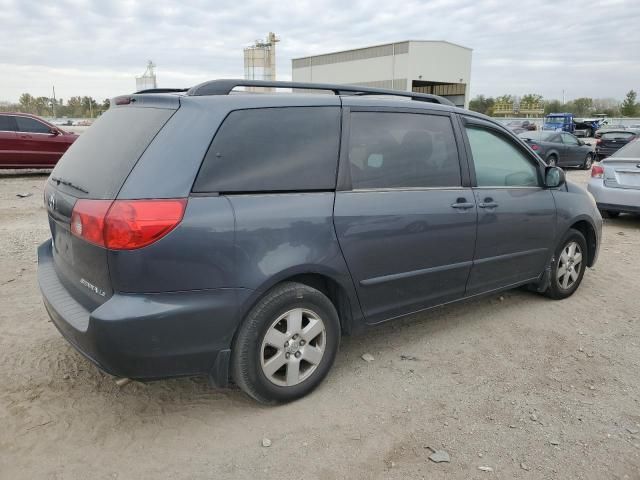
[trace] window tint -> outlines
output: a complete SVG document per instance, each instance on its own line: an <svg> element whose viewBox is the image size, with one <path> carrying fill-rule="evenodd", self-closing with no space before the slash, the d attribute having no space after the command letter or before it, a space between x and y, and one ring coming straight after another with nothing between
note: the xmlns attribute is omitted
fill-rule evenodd
<svg viewBox="0 0 640 480"><path fill-rule="evenodd" d="M562 134L563 143L569 145L578 145L578 142L576 138L569 134L563 133L565 134Z"/></svg>
<svg viewBox="0 0 640 480"><path fill-rule="evenodd" d="M537 170L532 161L519 149L513 144L498 134L486 129L474 127L467 127L466 130L472 152L478 186L539 186Z"/></svg>
<svg viewBox="0 0 640 480"><path fill-rule="evenodd" d="M24 132L35 133L49 133L49 127L42 123L31 118L15 116L17 123L18 131Z"/></svg>
<svg viewBox="0 0 640 480"><path fill-rule="evenodd" d="M461 180L457 149L450 119L444 116L417 114L369 112L353 112L351 116L349 155L352 185L354 189L373 188L448 187L461 186Z"/></svg>
<svg viewBox="0 0 640 480"><path fill-rule="evenodd" d="M99 117L89 129L80 135L57 164L51 175L65 180L83 188L91 198L113 199L140 157L155 136L173 114L175 110L160 108L148 108L128 106L111 108ZM73 195L82 195L78 190L73 190Z"/></svg>
<svg viewBox="0 0 640 480"><path fill-rule="evenodd" d="M0 131L13 131L15 130L13 122L11 117L6 115L0 115Z"/></svg>
<svg viewBox="0 0 640 480"><path fill-rule="evenodd" d="M233 192L323 190L335 188L340 129L340 109L336 107L291 107L257 109L234 111L227 117L217 133L206 155L194 187L195 192Z"/></svg>

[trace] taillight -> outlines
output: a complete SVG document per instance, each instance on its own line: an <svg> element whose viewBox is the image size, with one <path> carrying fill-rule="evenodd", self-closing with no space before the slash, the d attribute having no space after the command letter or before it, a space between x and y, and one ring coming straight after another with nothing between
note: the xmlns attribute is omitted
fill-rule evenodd
<svg viewBox="0 0 640 480"><path fill-rule="evenodd" d="M532 150L536 151L540 149L540 146L536 144L530 144L530 145L532 149Z"/></svg>
<svg viewBox="0 0 640 480"><path fill-rule="evenodd" d="M602 178L604 173L604 169L602 166L598 165L593 165L591 171L591 177L594 178Z"/></svg>
<svg viewBox="0 0 640 480"><path fill-rule="evenodd" d="M101 246L105 246L103 233L106 215L113 202L109 200L77 200L74 206L71 217L71 231L74 235L82 238L91 243Z"/></svg>
<svg viewBox="0 0 640 480"><path fill-rule="evenodd" d="M144 247L160 239L176 227L182 219L187 202L187 199L147 200L82 200L77 201L72 212L71 223L71 233L89 242L109 249L120 250L129 250Z"/></svg>
<svg viewBox="0 0 640 480"><path fill-rule="evenodd" d="M596 141L596 143L597 145L602 143L601 137L600 139L599 137Z"/></svg>

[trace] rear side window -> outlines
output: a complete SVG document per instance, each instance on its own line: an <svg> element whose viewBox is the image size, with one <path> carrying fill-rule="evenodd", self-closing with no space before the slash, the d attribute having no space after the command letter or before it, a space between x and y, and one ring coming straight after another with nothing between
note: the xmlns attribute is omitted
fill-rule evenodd
<svg viewBox="0 0 640 480"><path fill-rule="evenodd" d="M12 117L5 115L0 115L0 131L13 131L15 130L14 125L12 119Z"/></svg>
<svg viewBox="0 0 640 480"><path fill-rule="evenodd" d="M252 192L322 190L334 189L335 185L340 133L340 109L336 107L287 107L243 110L231 112L220 127L206 155L193 188L194 192Z"/></svg>
<svg viewBox="0 0 640 480"><path fill-rule="evenodd" d="M467 126L466 131L471 149L478 187L524 187L539 186L537 169L529 158L511 142L502 136L488 129Z"/></svg>
<svg viewBox="0 0 640 480"><path fill-rule="evenodd" d="M349 153L349 162L353 189L394 188L456 187L461 186L461 180L457 149L452 126L449 117L424 114L381 112L353 112L351 118Z"/></svg>
<svg viewBox="0 0 640 480"><path fill-rule="evenodd" d="M55 167L51 176L69 182L83 190L74 189L69 192L76 196L100 199L113 199L137 161L151 141L175 111L172 109L124 106L110 109L98 118L90 128L75 141Z"/></svg>
<svg viewBox="0 0 640 480"><path fill-rule="evenodd" d="M17 127L18 131L22 132L31 133L49 133L49 127L46 125L38 121L31 118L17 116L15 118L17 123Z"/></svg>

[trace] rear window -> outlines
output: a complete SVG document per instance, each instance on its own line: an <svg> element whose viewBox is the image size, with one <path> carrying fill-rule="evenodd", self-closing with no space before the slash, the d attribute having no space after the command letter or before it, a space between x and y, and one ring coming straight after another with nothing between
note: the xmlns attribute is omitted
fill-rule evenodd
<svg viewBox="0 0 640 480"><path fill-rule="evenodd" d="M243 110L235 111L229 114L219 129L206 155L193 188L194 192L250 192L324 190L335 188L340 131L340 110L336 107L287 107Z"/></svg>
<svg viewBox="0 0 640 480"><path fill-rule="evenodd" d="M636 135L632 132L606 132L601 135L602 140L603 139L618 139L616 138L624 139L628 139Z"/></svg>
<svg viewBox="0 0 640 480"><path fill-rule="evenodd" d="M99 117L94 124L75 141L53 170L51 176L75 187L65 187L70 193L76 196L100 199L113 199L137 161L151 141L175 111L171 109L145 108L126 106L109 110Z"/></svg>
<svg viewBox="0 0 640 480"><path fill-rule="evenodd" d="M558 136L557 132L551 131L543 131L540 130L536 131L532 131L524 132L517 135L521 138L533 140L544 141L559 141L559 138L555 138Z"/></svg>
<svg viewBox="0 0 640 480"><path fill-rule="evenodd" d="M627 144L622 148L613 153L609 158L615 157L624 158L637 158L640 162L640 140L633 140Z"/></svg>

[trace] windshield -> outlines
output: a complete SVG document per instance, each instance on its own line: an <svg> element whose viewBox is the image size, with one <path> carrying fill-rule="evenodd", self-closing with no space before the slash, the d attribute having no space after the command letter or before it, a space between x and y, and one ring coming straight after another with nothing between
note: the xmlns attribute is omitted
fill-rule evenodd
<svg viewBox="0 0 640 480"><path fill-rule="evenodd" d="M545 120L546 123L559 124L563 124L564 122L564 118L562 117L547 117Z"/></svg>

